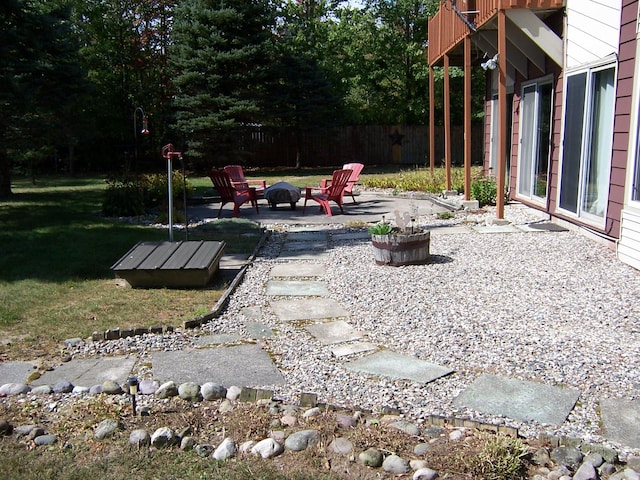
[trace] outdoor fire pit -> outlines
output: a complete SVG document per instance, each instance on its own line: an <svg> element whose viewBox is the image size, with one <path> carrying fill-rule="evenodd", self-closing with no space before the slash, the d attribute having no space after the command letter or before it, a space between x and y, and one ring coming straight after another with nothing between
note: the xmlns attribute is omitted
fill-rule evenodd
<svg viewBox="0 0 640 480"><path fill-rule="evenodd" d="M280 181L270 186L264 190L264 198L269 202L270 209L275 210L278 203L289 203L292 211L296 209L296 203L301 197L300 189L284 181Z"/></svg>

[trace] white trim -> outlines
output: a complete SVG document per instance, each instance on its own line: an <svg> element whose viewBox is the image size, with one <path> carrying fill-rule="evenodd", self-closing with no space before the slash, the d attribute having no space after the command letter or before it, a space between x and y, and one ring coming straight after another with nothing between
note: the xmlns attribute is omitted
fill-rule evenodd
<svg viewBox="0 0 640 480"><path fill-rule="evenodd" d="M632 199L633 195L633 188L635 172L636 154L637 149L640 149L640 62L636 61L634 69L633 89L632 98L632 105L629 134L629 144L627 152L627 163L625 184L624 205L624 209L630 209L640 211L640 200L635 201ZM636 59L640 53L640 31L639 33L636 48ZM638 8L638 22L640 22L640 8Z"/></svg>

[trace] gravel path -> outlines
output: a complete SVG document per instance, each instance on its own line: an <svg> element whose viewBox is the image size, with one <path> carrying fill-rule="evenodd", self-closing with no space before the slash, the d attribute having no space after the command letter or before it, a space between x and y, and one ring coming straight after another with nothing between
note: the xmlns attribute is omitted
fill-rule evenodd
<svg viewBox="0 0 640 480"><path fill-rule="evenodd" d="M317 392L320 402L378 410L384 407L398 408L415 422L433 415L454 415L491 423L502 423L519 428L522 435L533 436L541 432L579 437L586 441L608 444L599 434L598 400L603 397L639 399L640 377L637 367L640 355L640 305L636 299L640 288L640 273L618 261L613 251L575 232L482 234L472 231L462 234L432 234L431 251L435 261L427 265L395 268L374 265L369 241L330 241L326 262L328 274L322 279L328 286L331 297L352 313L347 322L366 335L368 340L393 351L452 368L456 373L425 385L407 381L370 377L345 369L345 358L337 358L299 325L281 322L271 311L264 290L271 268L282 261L277 258L287 229L282 225L274 227L272 236L233 295L225 314L202 327L203 333L244 333L244 321L251 320L243 315L243 308L261 306L261 321L271 326L277 334L262 341L287 381L285 386L269 386L281 399L295 401L301 392ZM563 426L524 424L455 408L453 400L482 373L490 373L557 386L571 386L583 392L578 403ZM455 219L443 221L431 216L419 218L419 224L475 224L496 216L490 208L484 215L458 214ZM537 213L517 205L506 205L505 218L516 225L541 220ZM336 232L346 231L337 224L331 227Z"/></svg>

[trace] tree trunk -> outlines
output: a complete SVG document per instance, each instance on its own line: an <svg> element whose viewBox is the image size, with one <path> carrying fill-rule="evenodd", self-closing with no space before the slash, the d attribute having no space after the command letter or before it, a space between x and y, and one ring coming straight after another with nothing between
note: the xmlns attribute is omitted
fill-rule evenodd
<svg viewBox="0 0 640 480"><path fill-rule="evenodd" d="M11 189L11 166L9 161L8 154L5 148L0 148L0 198L5 198L10 197L13 193Z"/></svg>

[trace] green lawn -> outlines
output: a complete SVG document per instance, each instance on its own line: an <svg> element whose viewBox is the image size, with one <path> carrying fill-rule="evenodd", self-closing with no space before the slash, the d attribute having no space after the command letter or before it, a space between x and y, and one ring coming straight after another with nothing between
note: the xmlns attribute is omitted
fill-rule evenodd
<svg viewBox="0 0 640 480"><path fill-rule="evenodd" d="M28 180L14 180L14 198L0 202L0 248L0 353L9 358L56 350L64 338L89 336L92 332L118 327L162 325L181 325L183 321L210 311L226 286L215 282L210 288L197 290L131 289L117 286L110 267L138 241L167 240L167 230L108 220L99 215L105 183L101 178L45 178L32 185ZM228 252L252 252L262 234L254 222L226 220L202 232L192 232L193 238L226 241ZM176 231L173 240L182 240L183 233Z"/></svg>

